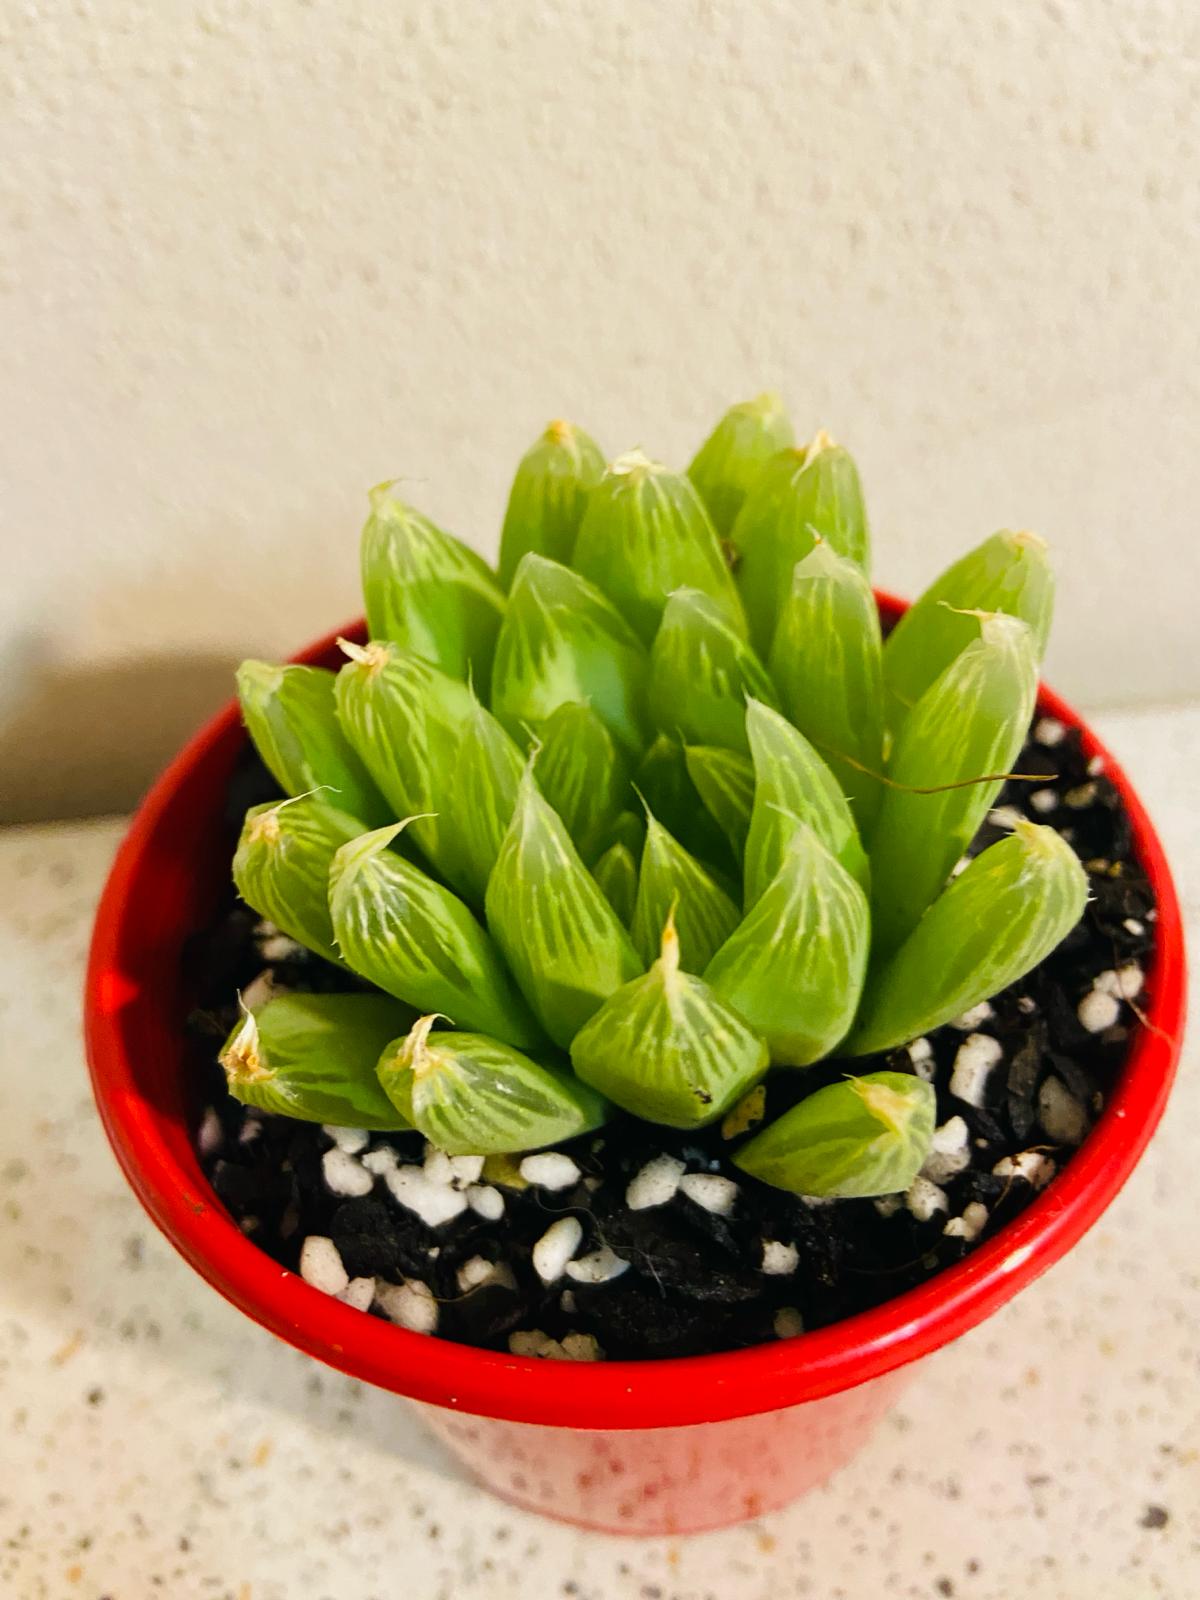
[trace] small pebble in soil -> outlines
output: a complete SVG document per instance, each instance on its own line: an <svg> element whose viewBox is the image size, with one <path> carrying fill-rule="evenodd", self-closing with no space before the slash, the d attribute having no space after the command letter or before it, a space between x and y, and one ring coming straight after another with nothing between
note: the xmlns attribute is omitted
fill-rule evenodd
<svg viewBox="0 0 1200 1600"><path fill-rule="evenodd" d="M980 1202L971 1202L965 1208L961 1216L950 1219L943 1228L944 1237L959 1238L972 1242L978 1238L987 1224L989 1216L987 1208Z"/></svg>
<svg viewBox="0 0 1200 1600"><path fill-rule="evenodd" d="M804 1333L804 1322L800 1313L795 1307L785 1306L778 1309L773 1320L773 1329L779 1340L797 1337Z"/></svg>
<svg viewBox="0 0 1200 1600"><path fill-rule="evenodd" d="M1089 1119L1085 1108L1058 1077L1052 1075L1045 1080L1038 1093L1038 1114L1041 1125L1048 1138L1054 1142L1073 1146L1079 1144L1087 1132Z"/></svg>

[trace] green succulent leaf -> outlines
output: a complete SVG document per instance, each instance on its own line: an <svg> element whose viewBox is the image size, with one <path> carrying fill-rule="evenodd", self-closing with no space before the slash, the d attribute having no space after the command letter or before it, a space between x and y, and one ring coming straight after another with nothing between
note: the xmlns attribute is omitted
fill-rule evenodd
<svg viewBox="0 0 1200 1600"><path fill-rule="evenodd" d="M563 1067L544 1065L502 1042L482 1034L452 1031L430 1032L435 1016L421 1017L405 1037L393 1040L384 1050L377 1065L378 1081L398 1111L438 1149L453 1154L491 1155L532 1150L591 1131L604 1123L608 1109L603 1099Z"/></svg>
<svg viewBox="0 0 1200 1600"><path fill-rule="evenodd" d="M1053 612L1055 581L1044 541L1031 532L999 531L950 566L900 618L883 648L883 670L889 724L897 729L909 711L951 662L978 636L972 611L998 611L1018 617L1030 626L1038 660L1044 654Z"/></svg>
<svg viewBox="0 0 1200 1600"><path fill-rule="evenodd" d="M746 752L748 747L745 724L746 699L749 695L777 708L778 702L772 681L752 650L727 622L719 605L697 589L681 589L670 595L651 649L649 703L651 721L662 731L679 734L686 743L719 746Z"/></svg>
<svg viewBox="0 0 1200 1600"><path fill-rule="evenodd" d="M336 965L344 965L336 949L328 904L328 884L331 862L338 848L364 832L362 822L326 804L322 798L314 795L253 807L247 812L233 861L233 878L243 901L305 947Z"/></svg>
<svg viewBox="0 0 1200 1600"><path fill-rule="evenodd" d="M703 866L650 813L637 883L637 895L631 923L634 944L647 965L657 958L664 927L673 916L682 964L687 972L702 973L716 951L725 943L741 919L736 905Z"/></svg>
<svg viewBox="0 0 1200 1600"><path fill-rule="evenodd" d="M889 780L870 841L873 927L877 950L886 954L902 943L946 882L1002 787L1002 774L1008 774L1024 742L1035 703L1038 660L1029 626L1010 616L996 612L977 619L978 638L960 653L918 701L897 734L888 769Z"/></svg>
<svg viewBox="0 0 1200 1600"><path fill-rule="evenodd" d="M827 1198L854 1198L886 1195L906 1190L917 1176L931 1149L936 1113L936 1097L932 1086L911 1074L881 1072L835 1083L813 1093L741 1147L732 1158L738 1167L767 1184L798 1194Z"/></svg>
<svg viewBox="0 0 1200 1600"><path fill-rule="evenodd" d="M745 853L745 909L755 904L778 873L798 822L810 826L821 841L865 890L869 885L869 866L850 806L833 773L807 739L784 716L754 700L747 709L747 728L752 754L754 778L753 801Z"/></svg>
<svg viewBox="0 0 1200 1600"><path fill-rule="evenodd" d="M405 1129L410 1124L382 1091L374 1067L385 1042L411 1025L412 1013L388 997L372 994L294 994L279 995L252 1013L246 1010L222 1047L220 1058L230 1095L244 1104L299 1120L375 1130Z"/></svg>
<svg viewBox="0 0 1200 1600"><path fill-rule="evenodd" d="M512 816L526 758L492 713L475 701L458 743L454 777L445 794L447 831L455 843L455 855L465 896L476 906L482 907L487 884Z"/></svg>
<svg viewBox="0 0 1200 1600"><path fill-rule="evenodd" d="M689 773L683 743L674 734L658 734L643 756L635 772L635 784L647 807L684 846L700 859L733 873L735 866L727 837L703 801Z"/></svg>
<svg viewBox="0 0 1200 1600"><path fill-rule="evenodd" d="M361 540L361 573L370 637L393 641L452 677L462 679L471 676L481 692L486 693L496 637L505 610L505 595L493 571L478 554L399 498L394 483L383 483L370 492L371 509Z"/></svg>
<svg viewBox="0 0 1200 1600"><path fill-rule="evenodd" d="M852 1023L862 989L869 949L870 927L867 899L861 887L831 854L812 828L797 821L778 873L703 973L715 992L767 1040L774 1064L802 1067L822 1058L844 1037Z"/></svg>
<svg viewBox="0 0 1200 1600"><path fill-rule="evenodd" d="M960 1015L1020 979L1051 953L1082 917L1088 894L1087 876L1070 845L1051 828L1020 821L1014 833L985 849L936 899L901 946L869 976L860 1014L845 1048L853 1056L886 1050L908 1041Z"/></svg>
<svg viewBox="0 0 1200 1600"><path fill-rule="evenodd" d="M645 836L645 822L642 816L630 810L623 810L603 833L598 844L599 853L603 854L617 844L621 844L628 850L635 861L640 859Z"/></svg>
<svg viewBox="0 0 1200 1600"><path fill-rule="evenodd" d="M297 796L327 786L330 800L348 814L362 818L365 827L389 820L391 810L340 727L335 708L335 674L324 669L300 665L275 665L248 659L237 669L237 691L244 722L259 755L286 795Z"/></svg>
<svg viewBox="0 0 1200 1600"><path fill-rule="evenodd" d="M363 836L341 847L333 860L329 888L332 923L343 959L354 972L423 1012L437 1011L465 1027L485 1031L515 1046L536 1045L542 1037L490 937L466 906L454 894L388 847L408 824L402 822Z"/></svg>
<svg viewBox="0 0 1200 1600"><path fill-rule="evenodd" d="M499 573L505 587L510 586L521 558L530 551L569 566L590 490L600 481L605 469L605 458L597 445L583 429L558 419L551 424L521 459L511 488L500 539Z"/></svg>
<svg viewBox="0 0 1200 1600"><path fill-rule="evenodd" d="M500 632L493 671L492 710L513 737L521 741L539 733L544 722L565 702L588 704L621 744L638 751L644 739L644 695L648 658L638 639L604 595L582 576L559 564L531 552L521 559L513 581L506 618Z"/></svg>
<svg viewBox="0 0 1200 1600"><path fill-rule="evenodd" d="M769 658L779 612L789 593L793 567L812 550L817 535L834 550L868 570L870 555L866 511L857 470L850 454L821 431L802 449L785 450L768 462L754 481L729 536L736 553L737 581L748 619L751 641L763 660Z"/></svg>
<svg viewBox="0 0 1200 1600"><path fill-rule="evenodd" d="M618 841L609 847L592 868L592 875L611 906L622 926L628 928L633 919L638 887L638 869L635 856L625 843Z"/></svg>
<svg viewBox="0 0 1200 1600"><path fill-rule="evenodd" d="M749 758L739 752L713 746L685 746L685 760L688 773L705 807L721 829L739 866L742 861L749 831L755 791L754 769Z"/></svg>
<svg viewBox="0 0 1200 1600"><path fill-rule="evenodd" d="M541 795L530 770L521 781L516 808L486 891L487 923L529 1005L550 1038L564 1048L607 996L641 969L630 939L605 896L581 860L561 819Z"/></svg>
<svg viewBox="0 0 1200 1600"><path fill-rule="evenodd" d="M397 815L415 819L411 835L428 861L457 887L468 887L456 836L438 810L457 779L460 738L473 717L475 700L470 688L395 643L375 640L362 647L343 640L339 644L348 658L336 680L336 705L340 725Z"/></svg>
<svg viewBox="0 0 1200 1600"><path fill-rule="evenodd" d="M605 724L588 705L564 702L539 726L539 746L534 756L534 772L539 789L567 826L568 832L585 859L593 859L625 806L629 793L629 772L625 757Z"/></svg>
<svg viewBox="0 0 1200 1600"><path fill-rule="evenodd" d="M768 459L794 442L794 429L778 394L764 393L755 399L730 406L700 448L688 469L688 475L698 492L719 535L727 538L748 492Z"/></svg>
<svg viewBox="0 0 1200 1600"><path fill-rule="evenodd" d="M819 751L847 795L860 832L866 833L879 809L883 760L883 705L880 619L871 587L862 569L822 540L794 569L791 589L780 615L771 652L770 669L787 716Z"/></svg>
<svg viewBox="0 0 1200 1600"><path fill-rule="evenodd" d="M698 1127L719 1119L767 1071L768 1049L737 1014L720 1000L704 980L681 971L679 943L669 917L661 938L661 953L648 972L617 990L577 1034L570 1051L577 1075L623 1108L644 1119L680 1128Z"/></svg>
<svg viewBox="0 0 1200 1600"><path fill-rule="evenodd" d="M647 645L653 640L669 595L683 586L698 589L711 596L721 607L732 627L745 636L745 623L738 594L712 523L692 482L635 450L616 459L590 496L575 548L574 566L607 596Z"/></svg>

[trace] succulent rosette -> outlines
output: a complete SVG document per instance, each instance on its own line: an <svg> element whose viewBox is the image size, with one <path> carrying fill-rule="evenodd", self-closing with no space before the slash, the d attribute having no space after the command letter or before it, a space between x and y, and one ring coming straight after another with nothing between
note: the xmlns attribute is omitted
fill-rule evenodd
<svg viewBox="0 0 1200 1600"><path fill-rule="evenodd" d="M413 1126L448 1153L495 1156L535 1150L626 1115L677 1128L751 1125L738 1111L772 1073L798 1074L831 1057L845 1070L737 1145L736 1165L766 1183L814 1197L878 1196L907 1188L927 1158L934 1127L933 1088L877 1058L993 996L1043 961L1083 914L1084 869L1057 832L1026 822L967 861L967 852L1019 751L1031 719L1054 593L1044 545L1032 534L999 532L953 564L884 640L869 578L870 536L859 476L851 455L822 431L800 448L780 402L767 395L728 411L682 475L635 449L608 464L583 430L555 421L521 460L505 514L498 572L384 485L373 492L361 550L369 641L345 644L341 672L246 662L237 680L249 734L287 798L248 812L233 867L242 899L303 946L362 979L361 993L275 997L242 1018L221 1056L234 1096L291 1117L386 1130Z"/></svg>

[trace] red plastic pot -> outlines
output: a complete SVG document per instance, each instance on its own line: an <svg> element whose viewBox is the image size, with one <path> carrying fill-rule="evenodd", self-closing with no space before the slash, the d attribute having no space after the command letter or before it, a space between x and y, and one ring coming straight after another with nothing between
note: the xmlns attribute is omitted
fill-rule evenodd
<svg viewBox="0 0 1200 1600"><path fill-rule="evenodd" d="M281 1268L244 1236L224 1210L202 1172L190 1138L196 1112L185 1076L183 941L209 918L229 871L228 846L220 821L224 789L244 735L232 703L195 737L151 789L118 853L97 916L86 985L86 1037L94 1094L118 1160L149 1215L199 1273L243 1311L295 1346L358 1378L421 1401L426 1419L473 1474L512 1502L581 1524L630 1533L677 1533L726 1524L779 1507L827 1477L858 1449L917 1361L982 1320L1059 1259L1099 1217L1129 1176L1161 1116L1178 1056L1185 1009L1185 957L1177 896L1158 839L1125 775L1086 727L1084 749L1103 758L1132 818L1136 850L1158 899L1158 953L1146 986L1147 1024L1137 1030L1119 1082L1094 1130L1061 1175L1014 1221L960 1263L876 1309L798 1338L731 1353L655 1362L554 1363L488 1352L409 1332L346 1307ZM339 658L331 635L297 659L332 666ZM1043 691L1041 710L1072 725L1080 721L1055 695ZM885 614L902 608L881 595Z"/></svg>

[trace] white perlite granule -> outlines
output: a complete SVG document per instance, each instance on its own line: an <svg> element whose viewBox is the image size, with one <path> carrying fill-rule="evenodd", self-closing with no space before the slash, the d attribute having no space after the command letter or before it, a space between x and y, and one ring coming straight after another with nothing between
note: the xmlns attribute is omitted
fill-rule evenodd
<svg viewBox="0 0 1200 1600"><path fill-rule="evenodd" d="M394 1148L389 1145L384 1145L368 1151L361 1158L361 1164L374 1175L383 1176L398 1167L398 1157Z"/></svg>
<svg viewBox="0 0 1200 1600"><path fill-rule="evenodd" d="M427 1144L422 1170L426 1178L433 1184L464 1190L479 1180L484 1164L484 1157L473 1155L452 1156Z"/></svg>
<svg viewBox="0 0 1200 1600"><path fill-rule="evenodd" d="M1094 989L1108 993L1120 999L1131 1000L1136 998L1141 991L1144 981L1144 974L1140 965L1132 961L1115 970L1108 970L1101 973L1092 981Z"/></svg>
<svg viewBox="0 0 1200 1600"><path fill-rule="evenodd" d="M438 1322L438 1306L428 1285L420 1280L405 1279L398 1285L383 1280L375 1280L375 1304L391 1320L410 1331L423 1334L435 1333Z"/></svg>
<svg viewBox="0 0 1200 1600"><path fill-rule="evenodd" d="M266 960L273 962L290 960L304 953L304 947L287 935L280 933L275 933L259 942L260 955Z"/></svg>
<svg viewBox="0 0 1200 1600"><path fill-rule="evenodd" d="M561 1218L550 1226L533 1247L532 1262L535 1270L544 1283L555 1282L561 1277L582 1240L582 1227L579 1219L572 1215Z"/></svg>
<svg viewBox="0 0 1200 1600"><path fill-rule="evenodd" d="M942 1184L966 1168L970 1163L969 1129L962 1117L956 1115L934 1130L929 1153L920 1174L936 1184Z"/></svg>
<svg viewBox="0 0 1200 1600"><path fill-rule="evenodd" d="M499 1190L489 1185L473 1185L466 1190L466 1198L471 1209L486 1220L497 1221L504 1215L505 1205L503 1196Z"/></svg>
<svg viewBox="0 0 1200 1600"><path fill-rule="evenodd" d="M773 1321L773 1329L778 1339L785 1339L797 1337L805 1331L802 1317L798 1309L791 1307L783 1307L776 1311Z"/></svg>
<svg viewBox="0 0 1200 1600"><path fill-rule="evenodd" d="M375 1295L375 1279L368 1277L358 1277L350 1280L347 1287L336 1298L357 1310L365 1312L370 1309Z"/></svg>
<svg viewBox="0 0 1200 1600"><path fill-rule="evenodd" d="M1066 735L1067 729L1064 723L1053 717L1044 717L1039 720L1034 729L1034 737L1036 741L1046 747L1054 747L1060 744Z"/></svg>
<svg viewBox="0 0 1200 1600"><path fill-rule="evenodd" d="M678 1188L685 1169L685 1163L665 1154L647 1163L634 1177L628 1185L625 1198L627 1207L631 1210L641 1210L664 1204L672 1199Z"/></svg>
<svg viewBox="0 0 1200 1600"><path fill-rule="evenodd" d="M1120 1017L1120 1002L1116 996L1105 990L1093 988L1081 1000L1077 1008L1077 1016L1084 1029L1090 1033L1102 1033L1117 1023Z"/></svg>
<svg viewBox="0 0 1200 1600"><path fill-rule="evenodd" d="M938 1186L925 1178L918 1176L905 1195L905 1203L909 1211L918 1221L929 1222L939 1211L948 1211L949 1203L945 1192Z"/></svg>
<svg viewBox="0 0 1200 1600"><path fill-rule="evenodd" d="M273 970L268 967L258 974L245 989L241 991L239 998L246 1011L256 1011L273 998L290 992L286 986L275 982Z"/></svg>
<svg viewBox="0 0 1200 1600"><path fill-rule="evenodd" d="M795 1246L779 1241L762 1239L762 1259L761 1270L764 1275L775 1276L789 1276L797 1270L799 1263L799 1253Z"/></svg>
<svg viewBox="0 0 1200 1600"><path fill-rule="evenodd" d="M1029 1150L1010 1157L1004 1157L992 1167L992 1175L1007 1179L1022 1178L1038 1190L1044 1188L1056 1173L1056 1163L1042 1152Z"/></svg>
<svg viewBox="0 0 1200 1600"><path fill-rule="evenodd" d="M596 1284L609 1281L619 1276L627 1270L630 1264L605 1245L593 1252L566 1263L566 1274L579 1283Z"/></svg>
<svg viewBox="0 0 1200 1600"><path fill-rule="evenodd" d="M1052 788L1041 788L1029 794L1029 803L1035 812L1045 815L1053 811L1058 807L1059 799L1057 791Z"/></svg>
<svg viewBox="0 0 1200 1600"><path fill-rule="evenodd" d="M1128 933L1135 937L1141 937L1145 932L1145 927L1143 923L1137 919L1131 917L1124 920L1123 926Z"/></svg>
<svg viewBox="0 0 1200 1600"><path fill-rule="evenodd" d="M689 1199L709 1212L719 1215L730 1215L739 1193L739 1185L728 1177L712 1174L691 1174L680 1178L678 1187Z"/></svg>
<svg viewBox="0 0 1200 1600"><path fill-rule="evenodd" d="M987 820L993 826L1013 831L1024 819L1023 815L1016 807L1004 805L992 809L988 814Z"/></svg>
<svg viewBox="0 0 1200 1600"><path fill-rule="evenodd" d="M931 1043L928 1038L920 1037L908 1044L907 1049L915 1074L925 1082L932 1082L936 1075L936 1061Z"/></svg>
<svg viewBox="0 0 1200 1600"><path fill-rule="evenodd" d="M992 1071L1002 1058L1003 1050L998 1041L990 1036L972 1032L959 1048L955 1057L949 1088L951 1094L978 1108L983 1106L987 1079Z"/></svg>
<svg viewBox="0 0 1200 1600"><path fill-rule="evenodd" d="M368 1146L370 1136L368 1131L364 1129L329 1125L323 1125L323 1130L334 1142L338 1149L352 1155L358 1155Z"/></svg>
<svg viewBox="0 0 1200 1600"><path fill-rule="evenodd" d="M414 1166L397 1166L385 1171L384 1175L389 1191L398 1202L414 1212L431 1228L442 1226L466 1210L468 1203L465 1195L449 1184L431 1181L422 1168Z"/></svg>
<svg viewBox="0 0 1200 1600"><path fill-rule="evenodd" d="M330 1295L340 1295L348 1286L350 1281L339 1252L332 1239L318 1235L309 1235L302 1244L299 1261L300 1274L304 1281Z"/></svg>
<svg viewBox="0 0 1200 1600"><path fill-rule="evenodd" d="M972 1032L994 1016L994 1011L989 1001L985 1000L975 1006L951 1021L949 1025L958 1031L966 1033Z"/></svg>
<svg viewBox="0 0 1200 1600"><path fill-rule="evenodd" d="M989 1214L987 1209L981 1202L971 1202L965 1207L961 1216L949 1220L943 1229L944 1236L961 1238L969 1242L974 1241L980 1234L987 1223Z"/></svg>
<svg viewBox="0 0 1200 1600"><path fill-rule="evenodd" d="M905 1205L905 1195L901 1193L894 1193L875 1199L873 1203L879 1215L886 1219L896 1214Z"/></svg>
<svg viewBox="0 0 1200 1600"><path fill-rule="evenodd" d="M374 1186L374 1177L359 1161L342 1149L336 1146L323 1154L322 1161L322 1172L325 1183L332 1193L346 1197L361 1197L370 1193Z"/></svg>
<svg viewBox="0 0 1200 1600"><path fill-rule="evenodd" d="M544 1152L525 1157L520 1163L518 1170L527 1183L553 1191L565 1189L577 1183L581 1177L580 1169L570 1157L559 1152Z"/></svg>
<svg viewBox="0 0 1200 1600"><path fill-rule="evenodd" d="M1078 1145L1088 1130L1088 1117L1085 1108L1058 1077L1052 1075L1045 1080L1038 1092L1038 1113L1039 1121L1048 1138L1055 1143Z"/></svg>

